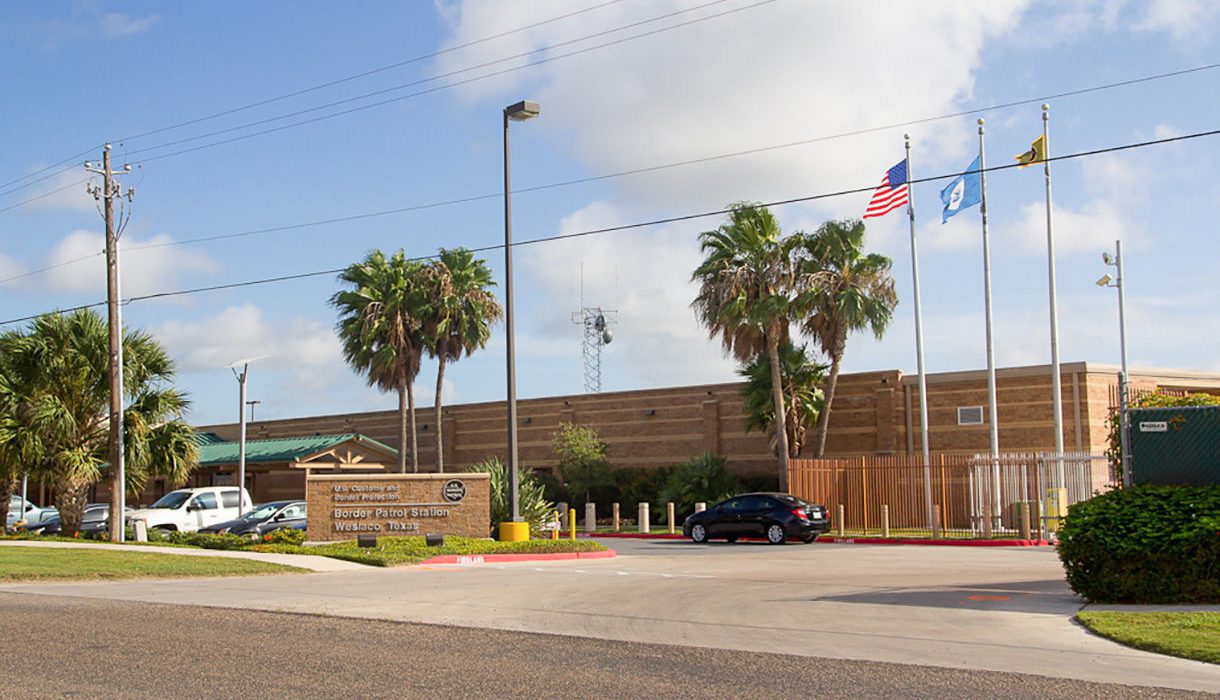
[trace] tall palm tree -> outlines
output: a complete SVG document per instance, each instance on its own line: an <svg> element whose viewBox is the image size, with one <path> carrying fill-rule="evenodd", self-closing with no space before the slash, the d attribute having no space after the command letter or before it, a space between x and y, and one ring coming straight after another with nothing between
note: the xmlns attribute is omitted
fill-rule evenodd
<svg viewBox="0 0 1220 700"><path fill-rule="evenodd" d="M783 392L787 413L785 417L790 458L799 457L806 442L807 429L817 422L822 409L824 396L822 389L827 366L814 362L807 353L805 346L797 346L790 341L781 345L780 352ZM747 420L747 431L758 430L768 434L773 455L778 453L779 442L774 419L774 405L771 395L772 377L769 359L760 357L737 372L746 379L742 392Z"/></svg>
<svg viewBox="0 0 1220 700"><path fill-rule="evenodd" d="M54 486L64 533L78 531L89 489L104 476L109 455L109 394L108 329L102 317L88 309L65 314L46 314L34 320L27 332L5 338L6 354L19 391L16 411L10 416L18 439L14 445L30 470ZM126 491L139 491L150 478L161 477L172 483L183 483L197 464L197 449L191 428L183 419L189 404L185 394L169 385L175 375L174 363L156 340L141 331L123 332L123 395Z"/></svg>
<svg viewBox="0 0 1220 700"><path fill-rule="evenodd" d="M13 492L16 478L24 463L25 451L22 441L28 436L21 428L17 412L22 403L18 378L11 362L12 344L20 334L14 330L0 335L0 523L6 523L11 496Z"/></svg>
<svg viewBox="0 0 1220 700"><path fill-rule="evenodd" d="M451 363L484 347L490 338L490 326L502 317L502 309L491 289L495 284L485 259L475 259L473 251L465 248L447 249L441 248L433 265L432 290L424 336L429 354L437 360L438 364L434 405L436 429L436 448L438 471L444 472L442 416L442 391L446 364Z"/></svg>
<svg viewBox="0 0 1220 700"><path fill-rule="evenodd" d="M765 354L772 369L772 399L778 426L779 449L777 454L780 489L786 490L789 446L778 348L788 339L790 325L800 312L798 280L793 256L801 236L784 237L776 219L764 206L748 203L733 204L728 221L715 230L700 233L700 247L704 258L691 277L700 286L692 306L710 337L720 336L725 350L744 365Z"/></svg>
<svg viewBox="0 0 1220 700"><path fill-rule="evenodd" d="M427 265L407 259L401 248L388 259L381 250L370 251L362 261L349 266L337 276L340 282L351 287L335 293L329 302L340 314L336 327L345 361L354 369L366 375L367 382L384 392L396 391L398 395L399 425L399 470L405 474L408 437L413 471L418 471L418 448L413 389L413 384L419 372L424 346L423 325L427 302L427 282L434 275Z"/></svg>
<svg viewBox="0 0 1220 700"><path fill-rule="evenodd" d="M832 404L848 335L852 332L870 329L878 340L882 337L892 317L897 301L894 281L890 274L892 261L884 255L864 253L865 227L861 220L827 221L812 235L803 239L802 275L819 280L804 293L810 313L801 329L816 341L831 363L825 390L825 406L819 419L814 441L814 457L823 457Z"/></svg>

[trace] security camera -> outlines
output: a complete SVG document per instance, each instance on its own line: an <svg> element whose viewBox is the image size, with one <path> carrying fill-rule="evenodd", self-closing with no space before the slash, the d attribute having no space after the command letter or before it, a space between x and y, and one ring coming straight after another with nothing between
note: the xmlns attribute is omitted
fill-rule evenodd
<svg viewBox="0 0 1220 700"><path fill-rule="evenodd" d="M1114 260L1110 253L1106 252L1103 252L1102 257L1104 263L1108 265L1114 264Z"/></svg>
<svg viewBox="0 0 1220 700"><path fill-rule="evenodd" d="M1102 287L1107 287L1111 283L1112 279L1111 275L1106 274L1099 278L1096 282L1097 286Z"/></svg>

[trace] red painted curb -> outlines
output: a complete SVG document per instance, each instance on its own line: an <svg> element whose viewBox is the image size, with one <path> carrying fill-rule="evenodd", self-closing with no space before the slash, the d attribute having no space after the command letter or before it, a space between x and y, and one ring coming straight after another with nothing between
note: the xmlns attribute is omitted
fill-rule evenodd
<svg viewBox="0 0 1220 700"><path fill-rule="evenodd" d="M597 559L612 558L617 555L613 549L604 551L522 554L441 555L419 562L419 565L434 564L450 564L473 565L493 563L587 559Z"/></svg>
<svg viewBox="0 0 1220 700"><path fill-rule="evenodd" d="M994 547L1015 547L1048 546L1049 542L1045 540L1026 540L1016 539L994 540L945 539L853 537L833 537L824 535L817 538L816 543L851 544L918 545L935 546ZM612 538L665 540L686 539L683 535L663 533L654 534L632 533L581 533L581 538ZM754 541L754 538L740 538L746 541ZM757 541L763 541L759 537Z"/></svg>
<svg viewBox="0 0 1220 700"><path fill-rule="evenodd" d="M1050 543L1045 540L1025 540L1015 539L1009 540L929 539L907 538L865 538L833 537L825 538L819 537L815 542L822 543L847 544L874 544L907 545L950 546L975 547L1016 547L1046 546Z"/></svg>

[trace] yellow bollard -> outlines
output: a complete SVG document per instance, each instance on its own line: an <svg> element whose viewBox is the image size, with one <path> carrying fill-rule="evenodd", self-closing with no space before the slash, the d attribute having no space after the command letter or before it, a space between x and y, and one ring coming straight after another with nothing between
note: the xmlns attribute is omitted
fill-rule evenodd
<svg viewBox="0 0 1220 700"><path fill-rule="evenodd" d="M576 538L576 510L572 507L569 512L570 540L574 541Z"/></svg>
<svg viewBox="0 0 1220 700"><path fill-rule="evenodd" d="M845 536L845 506L842 504L838 504L837 511L837 532L839 537Z"/></svg>

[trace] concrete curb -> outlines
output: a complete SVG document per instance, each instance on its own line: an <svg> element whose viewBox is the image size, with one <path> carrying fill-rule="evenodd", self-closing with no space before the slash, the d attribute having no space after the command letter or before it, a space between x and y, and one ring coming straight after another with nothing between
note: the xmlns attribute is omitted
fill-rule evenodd
<svg viewBox="0 0 1220 700"><path fill-rule="evenodd" d="M613 549L604 551L524 554L492 554L470 555L440 555L420 562L416 565L452 564L465 565L474 565L498 563L587 559L602 559L613 558L617 556Z"/></svg>
<svg viewBox="0 0 1220 700"><path fill-rule="evenodd" d="M87 549L103 551L122 551L147 554L160 554L205 557L236 558L286 565L314 572L334 572L368 570L373 567L363 564L316 555L269 553L235 550L215 550L181 547L162 547L154 545L130 545L107 543L96 543L42 542L26 540L0 540L0 546L13 546L35 548L56 548Z"/></svg>

